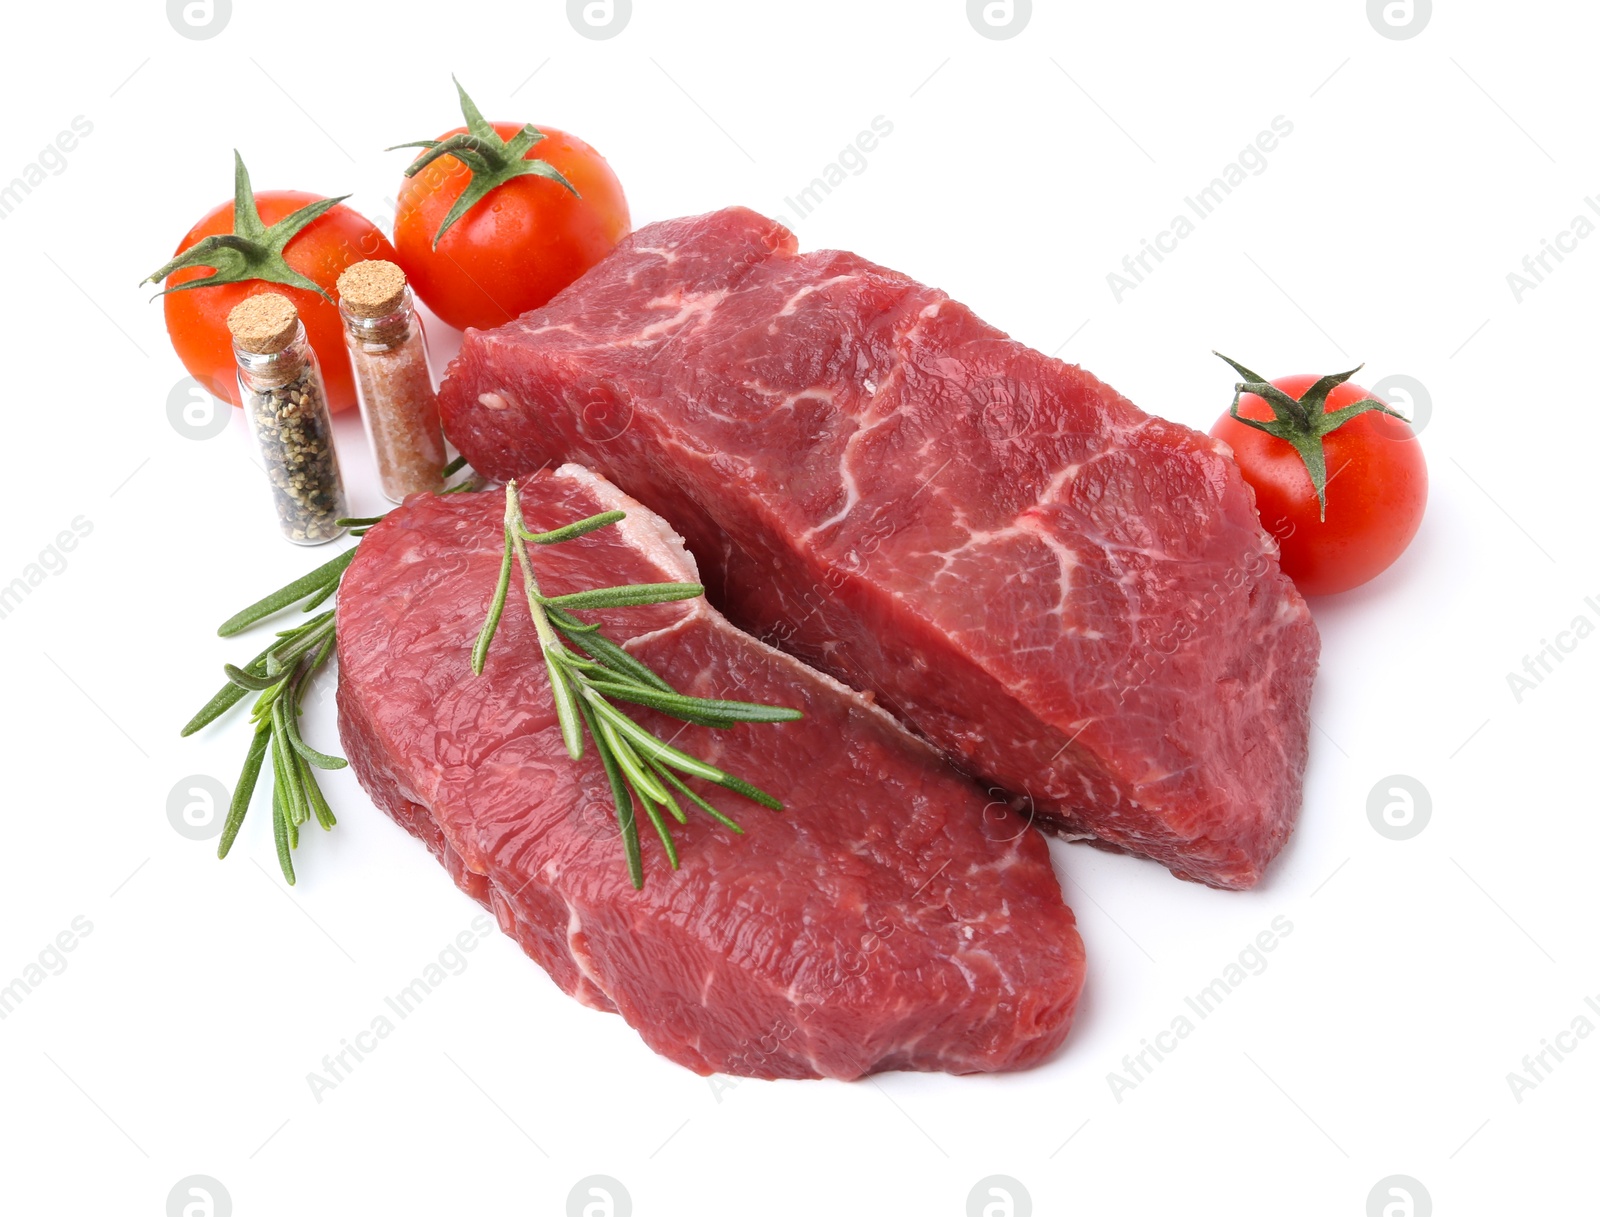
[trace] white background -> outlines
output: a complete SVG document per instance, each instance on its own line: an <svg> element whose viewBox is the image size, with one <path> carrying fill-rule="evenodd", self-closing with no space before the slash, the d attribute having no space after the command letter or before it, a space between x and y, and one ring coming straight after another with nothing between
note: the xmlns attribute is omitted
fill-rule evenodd
<svg viewBox="0 0 1600 1217"><path fill-rule="evenodd" d="M240 0L216 38L180 38L157 1L7 8L0 182L20 172L78 114L94 132L1 223L9 390L1 584L20 574L79 515L94 529L1 625L6 811L0 985L81 915L94 929L0 1026L0 1131L8 1212L162 1214L175 1181L198 1172L222 1181L238 1214L563 1213L575 1181L599 1172L623 1182L636 1213L965 1213L973 1183L997 1172L1020 1182L1037 1213L1183 1212L1363 1214L1376 1181L1399 1172L1422 1182L1438 1214L1572 1211L1592 1201L1598 1035L1516 1101L1506 1079L1600 994L1595 925L1595 677L1600 641L1586 640L1519 704L1506 676L1580 614L1599 624L1592 474L1599 432L1592 355L1600 240L1586 240L1518 303L1505 278L1600 193L1593 133L1593 6L1443 3L1417 38L1381 38L1360 3L1040 4L1018 37L980 38L958 0L782 4L640 0L620 37L580 38L558 2L403 6ZM1303 820L1266 882L1246 895L1179 883L1155 865L1080 847L1052 847L1091 957L1080 1021L1058 1059L1025 1075L983 1078L891 1075L857 1083L710 1083L650 1054L620 1019L579 1008L498 933L320 1104L305 1076L378 1013L478 912L420 846L375 810L346 773L327 783L341 826L303 839L294 890L281 883L259 805L226 863L169 826L168 792L192 774L233 782L247 733L239 720L183 742L176 730L250 644L216 640L216 621L322 558L280 542L241 426L197 442L168 424L166 399L183 374L139 278L161 263L195 217L230 194L231 148L241 149L258 185L340 193L382 224L406 155L381 150L455 125L454 70L488 115L568 128L603 150L627 187L636 224L741 202L775 214L879 114L894 132L798 229L803 246L846 246L942 287L1024 341L1084 364L1152 411L1204 428L1226 407L1232 377L1212 347L1272 374L1369 365L1362 381L1403 372L1428 387L1431 499L1422 533L1400 564L1364 590L1313 605L1325 641ZM1120 304L1105 277L1280 114L1295 126L1267 163ZM1280 914L1294 931L1214 1015L1119 1103L1106 1078ZM1390 774L1414 776L1432 795L1432 821L1411 841L1388 841L1367 822L1368 792ZM339 435L357 511L379 507L358 429ZM336 738L328 692L306 728L325 747Z"/></svg>

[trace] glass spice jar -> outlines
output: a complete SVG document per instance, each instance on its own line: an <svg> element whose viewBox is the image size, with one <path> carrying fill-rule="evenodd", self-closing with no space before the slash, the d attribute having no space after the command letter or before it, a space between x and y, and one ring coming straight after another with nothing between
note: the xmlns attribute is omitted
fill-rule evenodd
<svg viewBox="0 0 1600 1217"><path fill-rule="evenodd" d="M241 398L249 428L261 454L268 475L281 530L287 539L301 545L324 544L346 531L335 522L349 514L333 440L331 420L321 371L292 301L278 293L260 293L249 298L229 312L228 325L233 341Z"/></svg>
<svg viewBox="0 0 1600 1217"><path fill-rule="evenodd" d="M384 260L367 260L348 267L338 279L339 302L361 410L378 470L382 493L396 504L412 493L441 490L447 456L421 324L401 267Z"/></svg>

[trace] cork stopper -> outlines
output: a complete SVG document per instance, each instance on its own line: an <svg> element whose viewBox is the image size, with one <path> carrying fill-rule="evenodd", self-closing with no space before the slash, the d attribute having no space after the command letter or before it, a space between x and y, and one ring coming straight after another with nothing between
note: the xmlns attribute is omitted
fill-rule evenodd
<svg viewBox="0 0 1600 1217"><path fill-rule="evenodd" d="M250 296L228 314L227 324L235 344L239 349L256 354L275 354L285 349L295 337L299 323L298 313L293 303L283 294L268 292Z"/></svg>
<svg viewBox="0 0 1600 1217"><path fill-rule="evenodd" d="M363 319L376 319L390 315L400 307L405 295L406 281L404 273L400 267L388 260L365 260L350 266L338 277L337 286L341 302L350 314Z"/></svg>

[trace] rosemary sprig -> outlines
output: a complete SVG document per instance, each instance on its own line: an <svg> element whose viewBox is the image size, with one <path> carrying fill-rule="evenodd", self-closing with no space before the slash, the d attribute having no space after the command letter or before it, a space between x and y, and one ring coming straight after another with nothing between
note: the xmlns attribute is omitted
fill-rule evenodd
<svg viewBox="0 0 1600 1217"><path fill-rule="evenodd" d="M704 594L700 584L675 582L615 586L556 596L542 594L526 545L558 545L624 519L622 511L603 512L546 533L527 530L514 480L506 485L503 559L488 615L471 654L471 671L481 675L509 593L513 563L520 569L524 592L545 662L563 744L573 761L583 757L586 733L601 761L611 789L632 885L643 887L643 869L635 807L641 807L661 841L670 865L677 870L680 858L662 811L681 824L688 821L679 796L736 833L744 830L689 787L680 774L715 784L771 809L782 810L781 802L762 790L672 746L645 729L613 704L615 700L643 705L686 722L725 729L739 723L773 723L801 719L801 712L790 708L682 695L644 664L599 632L599 626L574 617L572 612L684 600Z"/></svg>
<svg viewBox="0 0 1600 1217"><path fill-rule="evenodd" d="M189 737L223 715L252 692L257 694L251 713L254 732L219 841L218 858L227 857L248 810L263 767L271 770L274 839L282 872L291 886L296 880L290 852L298 845L300 827L314 818L325 831L334 828L336 817L316 781L315 771L345 768L347 761L309 746L299 732L299 718L305 692L332 654L336 640L334 611L330 609L277 634L273 642L242 666L224 664L227 681L180 731ZM229 638L298 603L309 614L334 596L359 547L355 547L234 614L218 627L218 635ZM338 522L359 537L383 518L379 516ZM480 487L475 475L440 492L453 493ZM446 480L465 467L465 459L458 457L443 470Z"/></svg>
<svg viewBox="0 0 1600 1217"><path fill-rule="evenodd" d="M471 670L480 675L504 610L514 562L518 567L550 680L564 744L573 760L582 758L587 734L608 774L633 886L644 885L635 807L643 808L675 870L680 860L664 812L680 824L688 822L682 799L736 833L743 828L685 783L685 776L710 782L777 811L782 804L766 792L660 740L612 703L642 705L687 722L714 728L795 720L801 712L788 708L684 695L574 612L690 599L704 592L699 584L669 582L611 587L547 597L540 590L527 547L570 541L625 518L621 511L603 513L542 534L527 531L514 482L507 485L504 557L490 612L472 652ZM346 767L346 760L316 750L300 735L299 718L305 693L331 656L336 642L334 609L326 609L300 624L277 632L272 643L241 666L223 665L227 681L182 729L182 736L194 735L254 692L251 720L255 727L219 842L218 858L227 857L245 818L264 769L271 772L274 843L285 880L296 883L291 853L299 844L299 829L313 819L327 831L337 822L314 773ZM218 628L219 635L230 638L295 605L310 614L333 598L356 552L355 547L234 614ZM341 520L358 537L384 517ZM480 483L472 476L440 492L447 494L476 489ZM460 458L445 470L448 477L464 467Z"/></svg>
<svg viewBox="0 0 1600 1217"><path fill-rule="evenodd" d="M256 728L229 806L218 848L218 858L226 858L243 823L263 768L270 764L273 780L273 826L280 866L289 885L296 882L290 851L298 845L299 828L314 816L326 831L336 824L335 816L316 782L314 771L345 768L347 761L312 748L301 735L298 722L304 697L316 673L326 665L335 644L335 613L329 609L296 626L278 632L273 642L242 667L224 664L227 682L180 731L188 737L215 720L253 691L257 695L250 716ZM217 631L224 637L231 635L304 599L306 612L333 596L356 550L351 550L229 618Z"/></svg>

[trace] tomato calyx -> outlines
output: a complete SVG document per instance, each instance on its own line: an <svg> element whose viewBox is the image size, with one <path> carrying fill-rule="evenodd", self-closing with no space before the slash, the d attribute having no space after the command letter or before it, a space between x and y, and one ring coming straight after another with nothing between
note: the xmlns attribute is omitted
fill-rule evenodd
<svg viewBox="0 0 1600 1217"><path fill-rule="evenodd" d="M142 280L140 284L161 282L179 268L208 267L215 273L165 288L156 298L170 293L255 280L305 289L316 293L333 303L332 298L320 285L291 267L284 258L284 249L302 230L350 196L326 198L312 202L267 227L261 220L247 168L235 149L234 232L205 237Z"/></svg>
<svg viewBox="0 0 1600 1217"><path fill-rule="evenodd" d="M409 179L441 157L452 156L471 170L471 179L448 212L433 238L435 249L446 232L464 215L494 189L519 176L538 176L557 182L577 197L582 196L559 170L545 160L526 158L526 153L546 137L531 124L525 124L509 141L502 138L482 114L453 75L467 129L444 140L414 141L393 146L387 150L406 148L426 149L403 172Z"/></svg>
<svg viewBox="0 0 1600 1217"><path fill-rule="evenodd" d="M1277 387L1261 376L1219 352L1212 351L1245 379L1237 384L1229 413L1234 420L1289 443L1304 463L1318 499L1320 518L1326 521L1326 488L1327 478L1323 438L1359 415L1375 410L1406 422L1405 416L1378 399L1370 397L1334 411L1325 410L1329 393L1361 370L1362 365L1343 373L1326 375L1317 380L1297 399ZM1239 398L1248 392L1265 400L1275 417L1267 421L1244 417L1239 410Z"/></svg>

